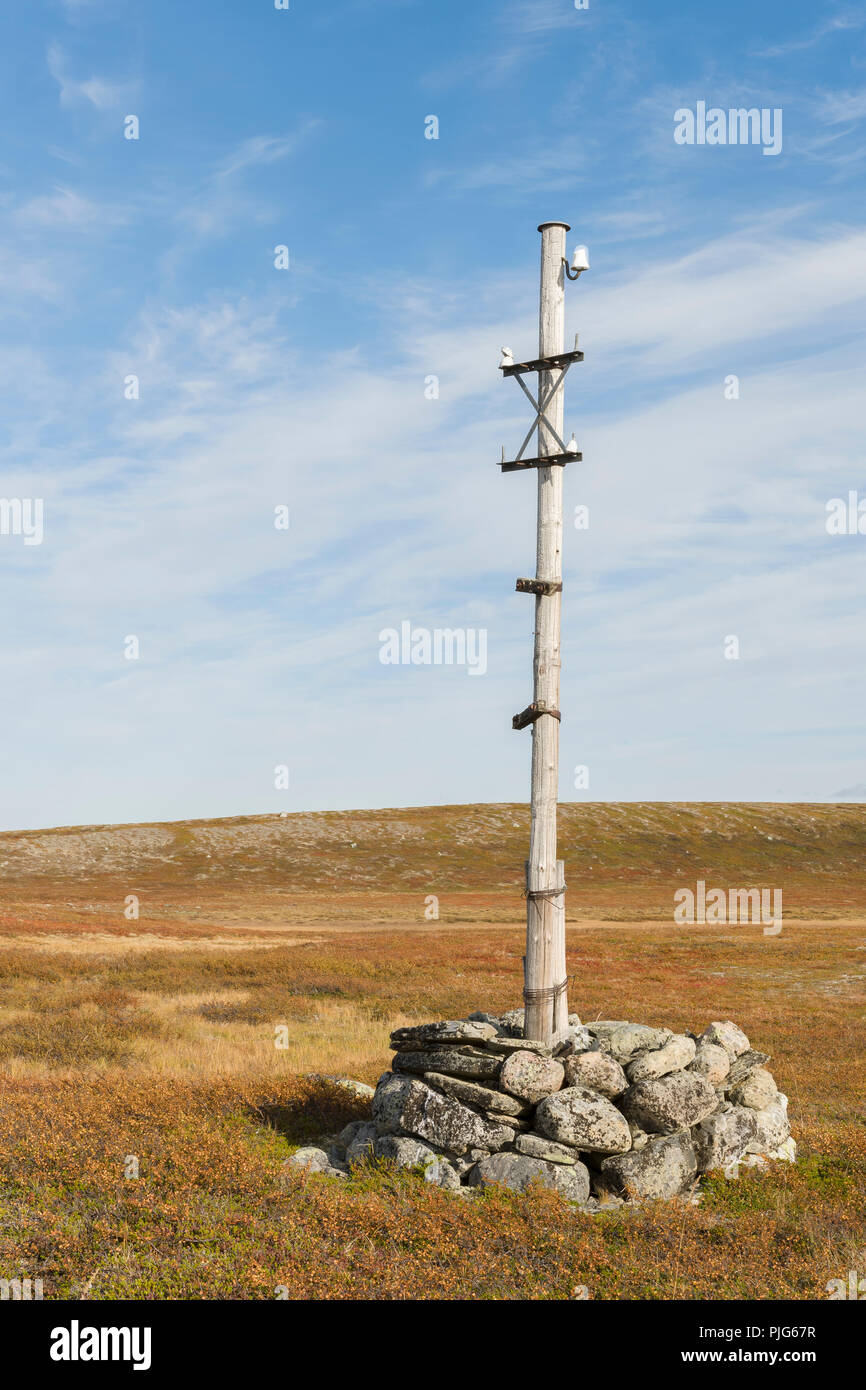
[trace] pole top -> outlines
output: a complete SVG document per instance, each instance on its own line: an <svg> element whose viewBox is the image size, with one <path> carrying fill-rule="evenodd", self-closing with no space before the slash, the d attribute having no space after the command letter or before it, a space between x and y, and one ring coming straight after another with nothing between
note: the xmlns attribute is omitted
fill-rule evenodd
<svg viewBox="0 0 866 1390"><path fill-rule="evenodd" d="M539 224L537 229L540 233L547 228L554 227L562 227L567 231L571 230L570 224L560 221L550 221Z"/></svg>

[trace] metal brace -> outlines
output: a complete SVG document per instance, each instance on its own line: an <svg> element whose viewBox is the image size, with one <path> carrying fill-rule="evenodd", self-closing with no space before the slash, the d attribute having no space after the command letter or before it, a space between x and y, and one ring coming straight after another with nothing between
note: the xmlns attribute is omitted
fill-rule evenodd
<svg viewBox="0 0 866 1390"><path fill-rule="evenodd" d="M521 713L513 717L512 724L513 729L520 730L535 722L543 715L549 715L561 722L561 713L558 709L548 708L538 703L532 703Z"/></svg>
<svg viewBox="0 0 866 1390"><path fill-rule="evenodd" d="M561 580L547 580L518 578L516 582L516 592L529 593L537 595L551 595L562 590L563 585Z"/></svg>

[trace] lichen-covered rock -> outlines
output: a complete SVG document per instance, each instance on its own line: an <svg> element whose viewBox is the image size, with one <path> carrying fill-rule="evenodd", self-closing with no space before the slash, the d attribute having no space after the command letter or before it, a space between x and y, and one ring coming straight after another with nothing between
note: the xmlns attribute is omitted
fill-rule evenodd
<svg viewBox="0 0 866 1390"><path fill-rule="evenodd" d="M724 1083L727 1091L745 1081L750 1074L758 1068L764 1067L770 1059L769 1054L750 1049L734 1059Z"/></svg>
<svg viewBox="0 0 866 1390"><path fill-rule="evenodd" d="M308 1172L323 1172L328 1170L331 1166L329 1155L324 1149L314 1146L307 1146L297 1149L286 1161L287 1166Z"/></svg>
<svg viewBox="0 0 866 1390"><path fill-rule="evenodd" d="M699 1122L717 1109L718 1101L715 1091L702 1077L690 1072L679 1071L664 1077L638 1082L631 1086L619 1100L626 1118L650 1133L668 1134Z"/></svg>
<svg viewBox="0 0 866 1390"><path fill-rule="evenodd" d="M541 1101L536 1110L535 1130L558 1142L588 1152L610 1154L626 1152L632 1146L627 1120L605 1096L585 1086L572 1086L558 1092Z"/></svg>
<svg viewBox="0 0 866 1390"><path fill-rule="evenodd" d="M359 1131L368 1121L356 1120L347 1124L337 1137L337 1143L345 1152Z"/></svg>
<svg viewBox="0 0 866 1390"><path fill-rule="evenodd" d="M560 1163L570 1165L580 1160L580 1153L534 1132L517 1135L515 1142L516 1152L548 1162Z"/></svg>
<svg viewBox="0 0 866 1390"><path fill-rule="evenodd" d="M393 1075L379 1083L372 1104L373 1119L382 1133L406 1132L449 1152L461 1154L474 1146L496 1152L512 1142L513 1130L493 1124L460 1102L411 1077Z"/></svg>
<svg viewBox="0 0 866 1390"><path fill-rule="evenodd" d="M532 1108L530 1104L494 1089L463 1078L457 1078L434 1072L424 1072L424 1080L436 1089L444 1092L467 1104L517 1117L528 1114Z"/></svg>
<svg viewBox="0 0 866 1390"><path fill-rule="evenodd" d="M703 1077L710 1085L717 1087L728 1077L731 1066L731 1059L726 1049L719 1044L707 1042L702 1042L697 1045L694 1059L689 1065L688 1069Z"/></svg>
<svg viewBox="0 0 866 1390"><path fill-rule="evenodd" d="M697 1041L714 1043L724 1047L732 1059L747 1051L749 1047L749 1040L741 1029L730 1020L711 1022Z"/></svg>
<svg viewBox="0 0 866 1390"><path fill-rule="evenodd" d="M695 1125L691 1130L692 1140L699 1173L725 1167L742 1156L757 1132L755 1111L741 1107L735 1107L726 1112L712 1115Z"/></svg>
<svg viewBox="0 0 866 1390"><path fill-rule="evenodd" d="M491 1110L485 1110L483 1115L494 1124L506 1126L515 1133L531 1130L532 1126L532 1118L523 1118Z"/></svg>
<svg viewBox="0 0 866 1390"><path fill-rule="evenodd" d="M693 1061L696 1053L696 1045L693 1039L684 1035L674 1035L660 1048L640 1054L628 1064L626 1069L629 1080L633 1082L657 1078L685 1068Z"/></svg>
<svg viewBox="0 0 866 1390"><path fill-rule="evenodd" d="M501 1058L478 1053L462 1052L452 1049L445 1050L431 1049L415 1051L400 1051L395 1055L392 1065L395 1072L422 1074L429 1071L477 1080L495 1080L502 1064Z"/></svg>
<svg viewBox="0 0 866 1390"><path fill-rule="evenodd" d="M599 1092L607 1098L611 1099L621 1094L628 1087L628 1080L622 1066L609 1054L599 1051L586 1051L567 1057L564 1062L566 1087L584 1086Z"/></svg>
<svg viewBox="0 0 866 1390"><path fill-rule="evenodd" d="M451 1191L459 1190L461 1186L461 1175L449 1160L443 1157L438 1157L432 1162L427 1164L424 1169L424 1177L427 1182Z"/></svg>
<svg viewBox="0 0 866 1390"><path fill-rule="evenodd" d="M697 1172L696 1157L688 1134L676 1133L664 1138L653 1138L642 1150L604 1159L601 1170L603 1185L610 1184L614 1192L629 1199L670 1199L682 1192L693 1182Z"/></svg>
<svg viewBox="0 0 866 1390"><path fill-rule="evenodd" d="M523 1036L525 1012L523 1008L508 1011L501 1016L501 1025L506 1036L518 1037Z"/></svg>
<svg viewBox="0 0 866 1390"><path fill-rule="evenodd" d="M663 1047L673 1035L670 1029L661 1029L629 1022L610 1020L587 1024L588 1031L598 1039L603 1050L608 1052L623 1066L633 1059L638 1052L654 1050Z"/></svg>
<svg viewBox="0 0 866 1390"><path fill-rule="evenodd" d="M431 1147L418 1140L398 1135L389 1134L379 1136L374 1143L373 1152L375 1157L385 1159L402 1167L424 1166L438 1160L439 1156Z"/></svg>
<svg viewBox="0 0 866 1390"><path fill-rule="evenodd" d="M755 1138L748 1144L747 1153L768 1154L779 1149L790 1138L790 1126L787 1114L787 1097L779 1092L774 1102L761 1110L755 1110L756 1131Z"/></svg>
<svg viewBox="0 0 866 1390"><path fill-rule="evenodd" d="M501 1090L530 1104L534 1104L560 1089L564 1078L564 1069L561 1063L549 1057L543 1057L529 1051L517 1051L508 1056L502 1066L497 1083Z"/></svg>
<svg viewBox="0 0 866 1390"><path fill-rule="evenodd" d="M749 1072L744 1080L733 1086L728 1092L729 1099L736 1105L747 1107L754 1110L762 1110L774 1103L778 1094L778 1087L770 1072L760 1066Z"/></svg>
<svg viewBox="0 0 866 1390"><path fill-rule="evenodd" d="M598 1047L596 1040L586 1027L582 1025L569 1025L564 1038L556 1049L555 1055L561 1060L566 1057L582 1053Z"/></svg>
<svg viewBox="0 0 866 1390"><path fill-rule="evenodd" d="M485 1041L484 1046L486 1051L506 1056L518 1051L525 1051L532 1052L542 1057L549 1057L553 1055L553 1046L537 1041L520 1038L499 1036Z"/></svg>
<svg viewBox="0 0 866 1390"><path fill-rule="evenodd" d="M395 1030L391 1035L391 1046L395 1049L408 1048L411 1043L438 1044L482 1043L497 1034L495 1026L487 1022L463 1020L437 1022Z"/></svg>
<svg viewBox="0 0 866 1390"><path fill-rule="evenodd" d="M314 1146L307 1146L299 1149L285 1161L284 1169L310 1173L318 1173L329 1177L346 1178L348 1174L344 1167L339 1167L332 1163L329 1154L321 1148Z"/></svg>
<svg viewBox="0 0 866 1390"><path fill-rule="evenodd" d="M346 1148L346 1160L349 1164L361 1162L364 1158L373 1153L374 1145L378 1137L378 1126L372 1122L364 1122L358 1128Z"/></svg>
<svg viewBox="0 0 866 1390"><path fill-rule="evenodd" d="M522 1192L533 1182L539 1182L542 1186L559 1192L569 1200L582 1203L589 1197L589 1174L585 1166L579 1162L569 1165L548 1162L518 1153L497 1153L475 1165L468 1175L467 1182L472 1186L488 1187L497 1184Z"/></svg>

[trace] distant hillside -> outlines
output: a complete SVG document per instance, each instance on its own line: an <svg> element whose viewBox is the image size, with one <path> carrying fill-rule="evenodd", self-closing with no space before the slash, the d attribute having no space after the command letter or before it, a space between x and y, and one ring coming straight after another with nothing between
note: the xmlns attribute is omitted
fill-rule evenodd
<svg viewBox="0 0 866 1390"><path fill-rule="evenodd" d="M529 818L525 804L501 804L259 816L160 824L66 828L0 834L0 890L5 907L46 913L117 912L116 904L131 892L162 918L238 922L247 918L292 922L365 917L373 910L384 921L417 915L415 904L430 892L441 898L443 920L518 920L522 912L522 865L527 853ZM673 891L700 878L721 887L782 887L787 916L866 916L866 805L690 803L588 803L561 807L560 854L567 868L569 918L670 918Z"/></svg>

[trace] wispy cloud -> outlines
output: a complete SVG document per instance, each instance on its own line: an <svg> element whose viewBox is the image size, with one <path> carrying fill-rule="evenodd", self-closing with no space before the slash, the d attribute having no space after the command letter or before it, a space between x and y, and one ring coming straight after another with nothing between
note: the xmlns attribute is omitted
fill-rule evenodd
<svg viewBox="0 0 866 1390"><path fill-rule="evenodd" d="M119 108L124 101L132 95L133 87L129 84L118 83L101 77L93 76L86 79L74 79L68 71L66 58L59 45L52 45L47 52L47 64L50 72L60 89L60 104L66 108L88 103L100 112Z"/></svg>
<svg viewBox="0 0 866 1390"><path fill-rule="evenodd" d="M829 36L861 29L866 25L866 18L863 14L849 11L829 17L801 36L787 40L781 43L754 50L754 56L771 58L782 57L813 48Z"/></svg>

